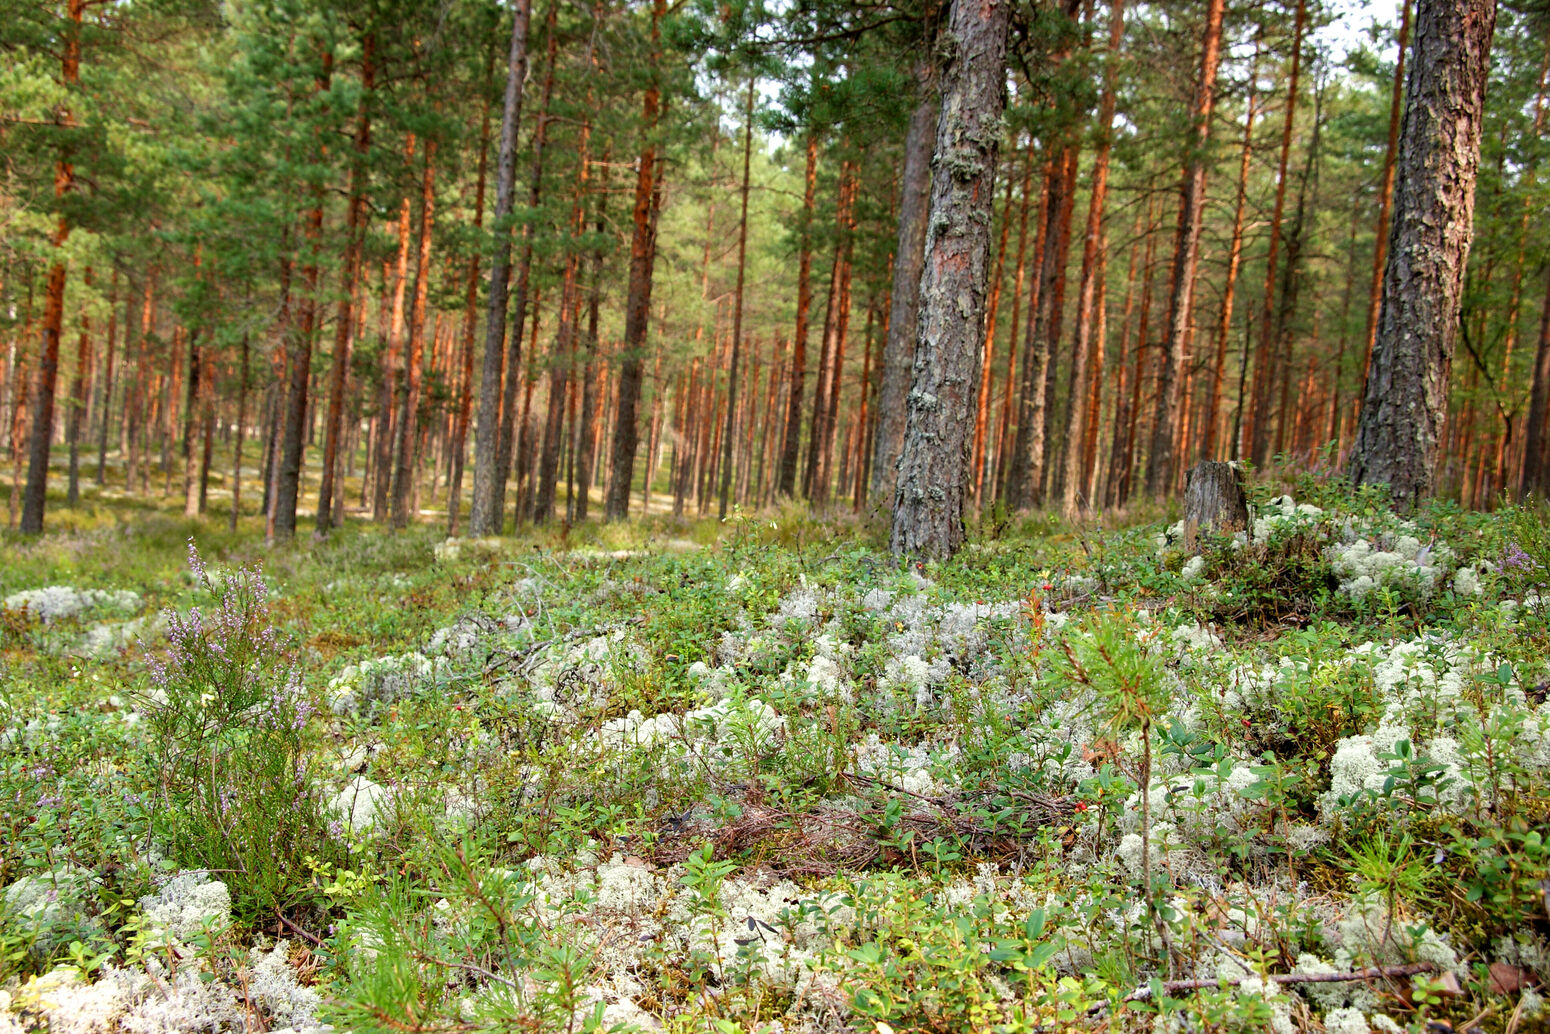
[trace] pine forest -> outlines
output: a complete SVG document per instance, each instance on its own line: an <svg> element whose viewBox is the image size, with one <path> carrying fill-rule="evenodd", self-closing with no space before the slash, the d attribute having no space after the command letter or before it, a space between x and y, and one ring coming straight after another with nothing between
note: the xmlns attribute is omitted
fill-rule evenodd
<svg viewBox="0 0 1550 1034"><path fill-rule="evenodd" d="M1546 0L178 0L0 0L0 1002L0 1033L605 1031L832 1032L1232 1031L1508 1034L1550 1027L1550 475L1550 11Z"/></svg>

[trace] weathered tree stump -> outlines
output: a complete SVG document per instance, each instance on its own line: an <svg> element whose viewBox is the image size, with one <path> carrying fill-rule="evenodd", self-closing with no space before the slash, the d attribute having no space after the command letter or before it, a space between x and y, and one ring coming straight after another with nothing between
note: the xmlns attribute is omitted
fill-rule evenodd
<svg viewBox="0 0 1550 1034"><path fill-rule="evenodd" d="M1249 517L1241 470L1232 464L1215 461L1202 461L1187 472L1184 502L1184 544L1187 549L1194 549L1197 534L1202 527L1222 534L1248 529Z"/></svg>

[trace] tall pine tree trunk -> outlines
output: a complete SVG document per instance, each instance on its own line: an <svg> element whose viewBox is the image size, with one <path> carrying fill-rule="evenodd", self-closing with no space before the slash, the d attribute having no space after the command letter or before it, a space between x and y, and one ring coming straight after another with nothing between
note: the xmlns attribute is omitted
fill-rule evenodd
<svg viewBox="0 0 1550 1034"><path fill-rule="evenodd" d="M919 100L908 124L901 173L897 237L894 254L888 331L883 348L870 488L870 495L880 505L892 504L896 485L896 466L902 447L908 411L908 396L913 377L919 297L932 184L932 150L940 107L936 96L934 71L929 61L922 61L915 71Z"/></svg>
<svg viewBox="0 0 1550 1034"><path fill-rule="evenodd" d="M424 151L415 284L403 383L396 421L396 465L394 473L390 522L393 528L404 528L409 523L418 470L420 429L419 415L425 336L426 309L430 272L430 258L434 220L434 189L436 141L428 137Z"/></svg>
<svg viewBox="0 0 1550 1034"><path fill-rule="evenodd" d="M350 364L352 294L360 275L362 242L365 226L365 179L370 140L370 106L374 80L375 33L367 30L362 41L361 88L347 201L345 252L340 272L340 293L336 308L336 324L325 429L323 460L317 509L316 530L321 536L343 520L343 512L333 513L334 486L343 422L345 387Z"/></svg>
<svg viewBox="0 0 1550 1034"><path fill-rule="evenodd" d="M323 183L319 182L312 187L312 205L307 214L304 241L307 256L303 271L303 292L299 325L291 334L288 376L289 382L285 403L283 443L279 461L274 506L274 539L287 540L294 537L305 447L308 435L309 389L312 349L318 309L318 253L322 232L324 193ZM318 95L328 92L332 67L332 53L325 53L316 87ZM319 140L319 153L324 152L323 144Z"/></svg>
<svg viewBox="0 0 1550 1034"><path fill-rule="evenodd" d="M114 381L114 368L118 322L118 270L115 265L112 275L109 294L109 312L107 332L107 345L101 386L97 435L98 456L96 474L96 484L100 488L105 486L105 471ZM126 338L128 320L126 308Z"/></svg>
<svg viewBox="0 0 1550 1034"><path fill-rule="evenodd" d="M660 58L660 21L666 12L665 0L654 0L652 11L652 77L642 99L643 144L638 162L633 211L629 278L625 308L625 327L604 518L616 521L627 517L638 437L637 414L641 393L645 342L648 330L655 254L655 213L660 195L654 181L657 166L656 135L660 106L660 87L655 74Z"/></svg>
<svg viewBox="0 0 1550 1034"><path fill-rule="evenodd" d="M536 228L533 224L540 212L550 104L553 92L558 53L557 0L550 0L545 18L546 48L544 77L532 140L532 166L528 204L529 223L523 229L523 248L519 259L513 296L514 326L509 336L506 363L508 373L504 381L495 467L497 483L493 498L500 505L490 518L493 527L504 528L504 484L513 467L513 449L516 444L518 379L514 374L520 363L521 339L528 311L532 309L531 334L521 410L522 433L529 439L519 462L527 475L526 496L513 507L517 524L527 509L534 489L533 466L528 455L532 447L533 432L528 425L535 364L534 350L538 339L538 291L530 288L531 275Z"/></svg>
<svg viewBox="0 0 1550 1034"><path fill-rule="evenodd" d="M1256 87L1259 59L1259 47L1257 42L1251 70L1236 192L1225 285L1218 315L1210 391L1199 455L1199 460L1216 460L1227 350L1241 259L1248 180L1251 165L1253 128L1256 114Z"/></svg>
<svg viewBox="0 0 1550 1034"><path fill-rule="evenodd" d="M1530 399L1525 421L1524 452L1518 479L1518 492L1520 499L1530 493L1537 493L1542 497L1550 496L1550 270L1547 270L1544 300L1542 304L1540 334L1532 371Z"/></svg>
<svg viewBox="0 0 1550 1034"><path fill-rule="evenodd" d="M90 318L84 308L81 314L75 367L71 388L71 407L68 415L66 436L69 454L68 474L67 505L73 508L77 505L79 494L79 441L90 395L93 363ZM89 288L92 283L92 271L88 266L83 273L83 283Z"/></svg>
<svg viewBox="0 0 1550 1034"><path fill-rule="evenodd" d="M777 492L783 497L791 497L795 492L800 440L802 401L805 386L809 312L811 304L812 226L815 203L817 160L817 135L809 128L806 141L806 160L804 196L801 218L797 277L796 322L793 339L786 412L779 470Z"/></svg>
<svg viewBox="0 0 1550 1034"><path fill-rule="evenodd" d="M67 273L64 248L72 228L64 212L59 213L52 242L54 256L49 272L45 297L42 350L32 408L26 484L19 527L22 534L40 534L43 528L49 460L54 424L54 405ZM61 56L61 78L67 99L78 85L81 48L81 29L85 0L68 0L67 17ZM54 196L59 203L75 189L69 130L76 124L68 100L59 109L57 120L65 135L55 167Z"/></svg>
<svg viewBox="0 0 1550 1034"><path fill-rule="evenodd" d="M479 272L479 256L476 251L469 259L466 273L465 308L461 348L461 385L458 394L452 449L452 472L448 489L448 535L455 538L459 532L461 501L467 436L472 416L473 401L474 343L476 333ZM490 105L487 98L481 123L480 149L475 189L474 230L482 230L488 167ZM502 326L493 346L486 340L486 359L493 352L497 360L493 376L495 383L489 393L493 409L498 403L505 329L505 304L503 298L497 318ZM497 257L504 253L505 264L509 270L510 235L503 227L497 234ZM492 455L498 429L498 418L492 418L487 435ZM506 203L509 217L512 190L508 175ZM510 159L509 163L514 169L514 154L509 155L503 150L497 160ZM506 117L503 113L503 148L505 144ZM487 380L493 374L486 368L483 372ZM499 529L479 534L499 533Z"/></svg>
<svg viewBox="0 0 1550 1034"><path fill-rule="evenodd" d="M1193 296L1205 202L1206 179L1209 163L1210 128L1221 45L1224 0L1208 0L1201 66L1193 107L1194 129L1181 186L1180 216L1175 250L1167 332L1147 480L1147 493L1155 497L1170 490L1175 480L1174 459L1176 423L1186 402L1183 391L1185 371L1190 359L1187 348L1193 309Z"/></svg>
<svg viewBox="0 0 1550 1034"><path fill-rule="evenodd" d="M739 368L742 345L744 299L751 161L752 122L755 94L755 80L750 77L747 89L744 138L743 171L740 198L740 216L738 246L738 268L734 297L733 325L728 384L728 404L723 443L722 472L718 506L718 518L726 520L733 472L733 446L736 423Z"/></svg>
<svg viewBox="0 0 1550 1034"><path fill-rule="evenodd" d="M379 402L373 497L373 520L382 522L389 519L397 431L396 410L399 391L399 366L402 354L405 325L405 299L408 283L408 267L412 226L412 200L407 194L401 199L397 227L397 244L392 274L392 297L386 350L384 354ZM411 164L416 147L416 137L409 133L405 146L405 162Z"/></svg>
<svg viewBox="0 0 1550 1034"><path fill-rule="evenodd" d="M1433 489L1438 449L1447 412L1449 375L1457 336L1462 287L1473 230L1472 216L1484 97L1496 11L1495 0L1417 0L1415 37L1396 172L1394 208L1377 337L1351 461L1351 478L1357 484L1388 484L1397 504L1410 507Z"/></svg>
<svg viewBox="0 0 1550 1034"><path fill-rule="evenodd" d="M1101 242L1108 184L1112 124L1115 110L1115 83L1124 25L1124 0L1111 0L1108 47L1100 105L1089 208L1087 218L1077 308L1070 397L1063 448L1064 475L1061 510L1069 516L1088 508L1087 487L1090 480L1085 470L1087 406L1083 403L1090 390L1089 379L1096 381L1102 371L1090 369L1095 355L1101 365L1104 342L1095 333L1095 326L1100 320L1097 303Z"/></svg>
<svg viewBox="0 0 1550 1034"><path fill-rule="evenodd" d="M953 0L943 30L947 46L939 47L941 99L918 314L917 343L904 442L899 462L890 545L895 554L952 555L966 539L963 518L969 485L972 424L985 307L995 175L1005 88L1005 68L1010 0Z"/></svg>
<svg viewBox="0 0 1550 1034"><path fill-rule="evenodd" d="M1259 345L1254 364L1253 390L1248 423L1251 442L1251 458L1256 465L1262 465L1268 457L1270 424L1269 417L1270 399L1274 386L1274 356L1276 344L1274 330L1276 278L1292 139L1299 88L1303 38L1306 22L1306 1L1297 0L1294 21L1293 45L1283 121L1274 206L1269 229L1269 240L1260 321Z"/></svg>
<svg viewBox="0 0 1550 1034"><path fill-rule="evenodd" d="M515 387L523 326L520 308L511 335L515 345L509 363L505 358L507 327L507 286L509 281L511 248L510 219L514 205L515 163L524 84L527 72L527 42L532 0L515 0L497 162L496 203L492 218L494 249L491 261L475 442L475 465L469 519L470 534L481 536L498 534L503 530L505 486L509 467L509 447L501 453L503 376ZM481 179L484 167L481 155Z"/></svg>

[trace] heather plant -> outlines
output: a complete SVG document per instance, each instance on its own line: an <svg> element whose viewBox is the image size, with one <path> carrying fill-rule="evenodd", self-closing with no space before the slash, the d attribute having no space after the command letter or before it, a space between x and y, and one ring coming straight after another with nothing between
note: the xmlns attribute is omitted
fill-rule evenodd
<svg viewBox="0 0 1550 1034"><path fill-rule="evenodd" d="M222 872L240 910L250 914L273 910L284 902L303 871L303 857L316 851L324 832L324 818L306 738L306 726L313 709L303 696L298 670L269 615L267 587L260 572L252 567L231 571L217 584L191 542L188 561L199 584L220 601L212 614L193 607L186 617L169 612L167 632L170 647L164 659L153 659L146 710L155 745L156 783L150 829L179 864Z"/></svg>

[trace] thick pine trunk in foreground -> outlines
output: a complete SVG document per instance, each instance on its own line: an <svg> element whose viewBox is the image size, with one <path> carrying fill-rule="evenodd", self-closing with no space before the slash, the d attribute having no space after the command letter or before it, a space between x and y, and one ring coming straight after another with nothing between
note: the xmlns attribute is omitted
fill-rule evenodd
<svg viewBox="0 0 1550 1034"><path fill-rule="evenodd" d="M1485 87L1496 14L1494 0L1419 0L1394 194L1394 211L1376 342L1351 459L1350 475L1356 484L1388 484L1397 504L1408 507L1431 491L1446 412L1449 376L1457 335L1463 280L1473 233L1473 205Z"/></svg>
<svg viewBox="0 0 1550 1034"><path fill-rule="evenodd" d="M941 94L921 288L913 380L894 503L890 549L897 554L952 555L965 540L963 517L969 487L970 453L988 270L994 181L1001 126L1010 0L953 0L939 45Z"/></svg>
<svg viewBox="0 0 1550 1034"><path fill-rule="evenodd" d="M882 353L870 495L880 503L890 502L894 495L897 462L901 451L907 416L907 401L913 374L919 295L932 181L932 133L939 109L928 64L916 73L922 95L908 125L900 185L898 231L893 265L888 332Z"/></svg>
<svg viewBox="0 0 1550 1034"><path fill-rule="evenodd" d="M495 244L491 265L475 441L475 464L469 519L469 533L478 536L500 534L504 520L504 493L507 471L502 467L498 469L503 375L515 383L522 330L521 311L511 335L516 345L509 366L504 362L507 328L507 288L510 270L511 237L508 225L514 203L514 179L517 136L527 64L527 42L532 0L517 0L514 7L497 163L496 203L492 220Z"/></svg>

